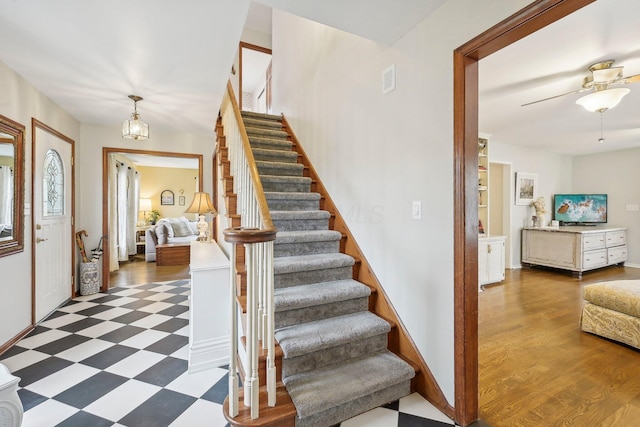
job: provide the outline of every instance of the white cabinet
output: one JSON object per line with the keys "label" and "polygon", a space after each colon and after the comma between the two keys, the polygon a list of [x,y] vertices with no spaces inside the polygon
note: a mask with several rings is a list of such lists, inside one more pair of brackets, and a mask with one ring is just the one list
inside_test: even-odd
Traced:
{"label": "white cabinet", "polygon": [[211,243],[191,242],[190,255],[191,293],[190,298],[189,341],[188,372],[192,373],[228,364],[230,355],[230,335],[229,270],[230,264],[228,259],[215,241]]}
{"label": "white cabinet", "polygon": [[626,232],[625,228],[568,226],[556,228],[524,228],[522,236],[522,266],[539,265],[570,270],[575,277],[582,278],[582,272],[611,265],[624,263],[627,259]]}
{"label": "white cabinet", "polygon": [[482,237],[478,239],[478,283],[480,287],[486,284],[499,282],[505,279],[505,246],[506,236],[492,236],[490,237]]}

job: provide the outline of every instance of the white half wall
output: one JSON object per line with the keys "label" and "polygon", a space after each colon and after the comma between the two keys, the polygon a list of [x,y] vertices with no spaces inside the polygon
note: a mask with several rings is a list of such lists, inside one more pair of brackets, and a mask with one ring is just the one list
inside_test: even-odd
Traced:
{"label": "white half wall", "polygon": [[[505,2],[450,0],[393,46],[387,46],[276,10],[273,14],[273,114],[285,114],[397,311],[450,403],[454,401],[453,217],[453,50],[529,3],[525,0]],[[382,95],[382,73],[393,63],[396,67],[396,90]],[[422,220],[412,220],[412,201],[422,200]]]}

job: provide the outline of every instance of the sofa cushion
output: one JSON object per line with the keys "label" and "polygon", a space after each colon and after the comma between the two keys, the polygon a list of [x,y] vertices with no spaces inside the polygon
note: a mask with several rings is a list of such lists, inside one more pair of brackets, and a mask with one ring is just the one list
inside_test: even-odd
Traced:
{"label": "sofa cushion", "polygon": [[192,235],[192,233],[188,220],[180,218],[176,220],[172,220],[171,225],[173,229],[175,237],[183,237],[187,236]]}
{"label": "sofa cushion", "polygon": [[157,225],[165,225],[167,228],[167,237],[170,239],[174,237],[174,233],[173,228],[171,225],[171,220],[168,218],[163,218],[157,222]]}
{"label": "sofa cushion", "polygon": [[157,244],[167,244],[169,239],[169,229],[171,229],[171,225],[166,223],[160,222],[156,225],[155,230],[155,232],[157,240]]}

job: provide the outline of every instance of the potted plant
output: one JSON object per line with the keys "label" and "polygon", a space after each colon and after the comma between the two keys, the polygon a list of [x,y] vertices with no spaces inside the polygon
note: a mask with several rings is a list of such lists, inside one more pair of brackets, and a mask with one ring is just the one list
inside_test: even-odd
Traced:
{"label": "potted plant", "polygon": [[160,216],[160,215],[159,211],[155,210],[151,210],[149,213],[149,219],[152,225],[155,225]]}

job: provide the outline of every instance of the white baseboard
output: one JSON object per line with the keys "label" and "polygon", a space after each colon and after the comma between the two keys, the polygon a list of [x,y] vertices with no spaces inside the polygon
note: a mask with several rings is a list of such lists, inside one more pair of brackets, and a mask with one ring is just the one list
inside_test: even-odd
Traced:
{"label": "white baseboard", "polygon": [[229,364],[230,348],[229,335],[216,338],[197,342],[190,345],[189,350],[188,372],[193,373],[227,365]]}

